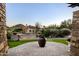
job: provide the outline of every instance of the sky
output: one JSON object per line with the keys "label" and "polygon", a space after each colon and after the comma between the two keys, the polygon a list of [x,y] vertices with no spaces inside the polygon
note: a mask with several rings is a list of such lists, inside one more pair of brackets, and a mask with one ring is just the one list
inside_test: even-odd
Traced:
{"label": "sky", "polygon": [[6,22],[8,26],[12,26],[18,24],[22,24],[27,25],[25,24],[30,25],[35,25],[36,22],[38,22],[42,25],[49,26],[47,25],[58,24],[59,25],[62,21],[70,19],[72,19],[73,11],[75,9],[68,7],[68,4],[62,3],[7,3],[6,6],[6,11],[7,21]]}

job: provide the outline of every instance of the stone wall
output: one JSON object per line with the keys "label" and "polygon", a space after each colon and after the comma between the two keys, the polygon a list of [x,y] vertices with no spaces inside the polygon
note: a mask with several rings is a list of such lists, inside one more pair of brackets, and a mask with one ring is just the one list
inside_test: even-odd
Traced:
{"label": "stone wall", "polygon": [[8,49],[7,39],[6,34],[7,34],[6,29],[6,12],[5,7],[6,7],[4,3],[0,3],[0,55],[5,55]]}
{"label": "stone wall", "polygon": [[79,10],[74,12],[73,11],[73,16],[72,29],[72,34],[71,47],[71,55],[75,55],[75,56],[79,55]]}

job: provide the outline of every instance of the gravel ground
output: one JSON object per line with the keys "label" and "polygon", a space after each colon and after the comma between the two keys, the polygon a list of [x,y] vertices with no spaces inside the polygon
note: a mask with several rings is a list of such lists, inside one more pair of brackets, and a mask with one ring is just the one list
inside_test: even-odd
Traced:
{"label": "gravel ground", "polygon": [[38,45],[38,42],[29,42],[31,43],[26,43],[16,47],[12,48],[10,48],[7,54],[9,56],[69,56],[69,53],[67,51],[67,46],[63,44],[52,42],[47,42],[45,47],[44,48],[40,48]]}

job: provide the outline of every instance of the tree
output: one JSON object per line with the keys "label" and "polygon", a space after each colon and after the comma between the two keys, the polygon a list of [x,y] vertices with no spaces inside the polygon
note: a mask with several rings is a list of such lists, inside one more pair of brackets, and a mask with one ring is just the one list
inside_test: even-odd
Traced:
{"label": "tree", "polygon": [[58,29],[60,27],[58,25],[54,24],[52,25],[50,25],[46,28],[53,29]]}
{"label": "tree", "polygon": [[36,22],[35,26],[36,28],[36,35],[37,35],[39,31],[41,26],[39,22]]}
{"label": "tree", "polygon": [[50,31],[49,29],[43,29],[41,32],[42,35],[46,37],[49,37],[51,32]]}
{"label": "tree", "polygon": [[79,7],[79,3],[67,3],[70,4],[68,7],[72,7],[73,8],[77,6]]}
{"label": "tree", "polygon": [[65,28],[71,29],[72,28],[71,24],[72,26],[72,20],[70,19],[66,20],[65,20],[61,22],[60,29]]}
{"label": "tree", "polygon": [[71,29],[72,29],[72,20],[70,19],[68,20],[67,21],[67,25],[68,27],[66,28]]}
{"label": "tree", "polygon": [[60,28],[67,28],[67,21],[65,20],[61,22]]}

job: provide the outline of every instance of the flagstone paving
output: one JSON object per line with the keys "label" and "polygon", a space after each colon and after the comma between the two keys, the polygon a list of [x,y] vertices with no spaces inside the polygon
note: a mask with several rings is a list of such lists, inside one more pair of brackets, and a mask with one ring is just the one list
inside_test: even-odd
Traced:
{"label": "flagstone paving", "polygon": [[45,47],[44,48],[40,48],[38,44],[38,42],[29,42],[31,43],[26,43],[22,45],[12,48],[10,48],[7,55],[10,56],[69,56],[69,52],[68,54],[67,50],[68,49],[66,45],[59,43],[51,42],[47,42]]}

